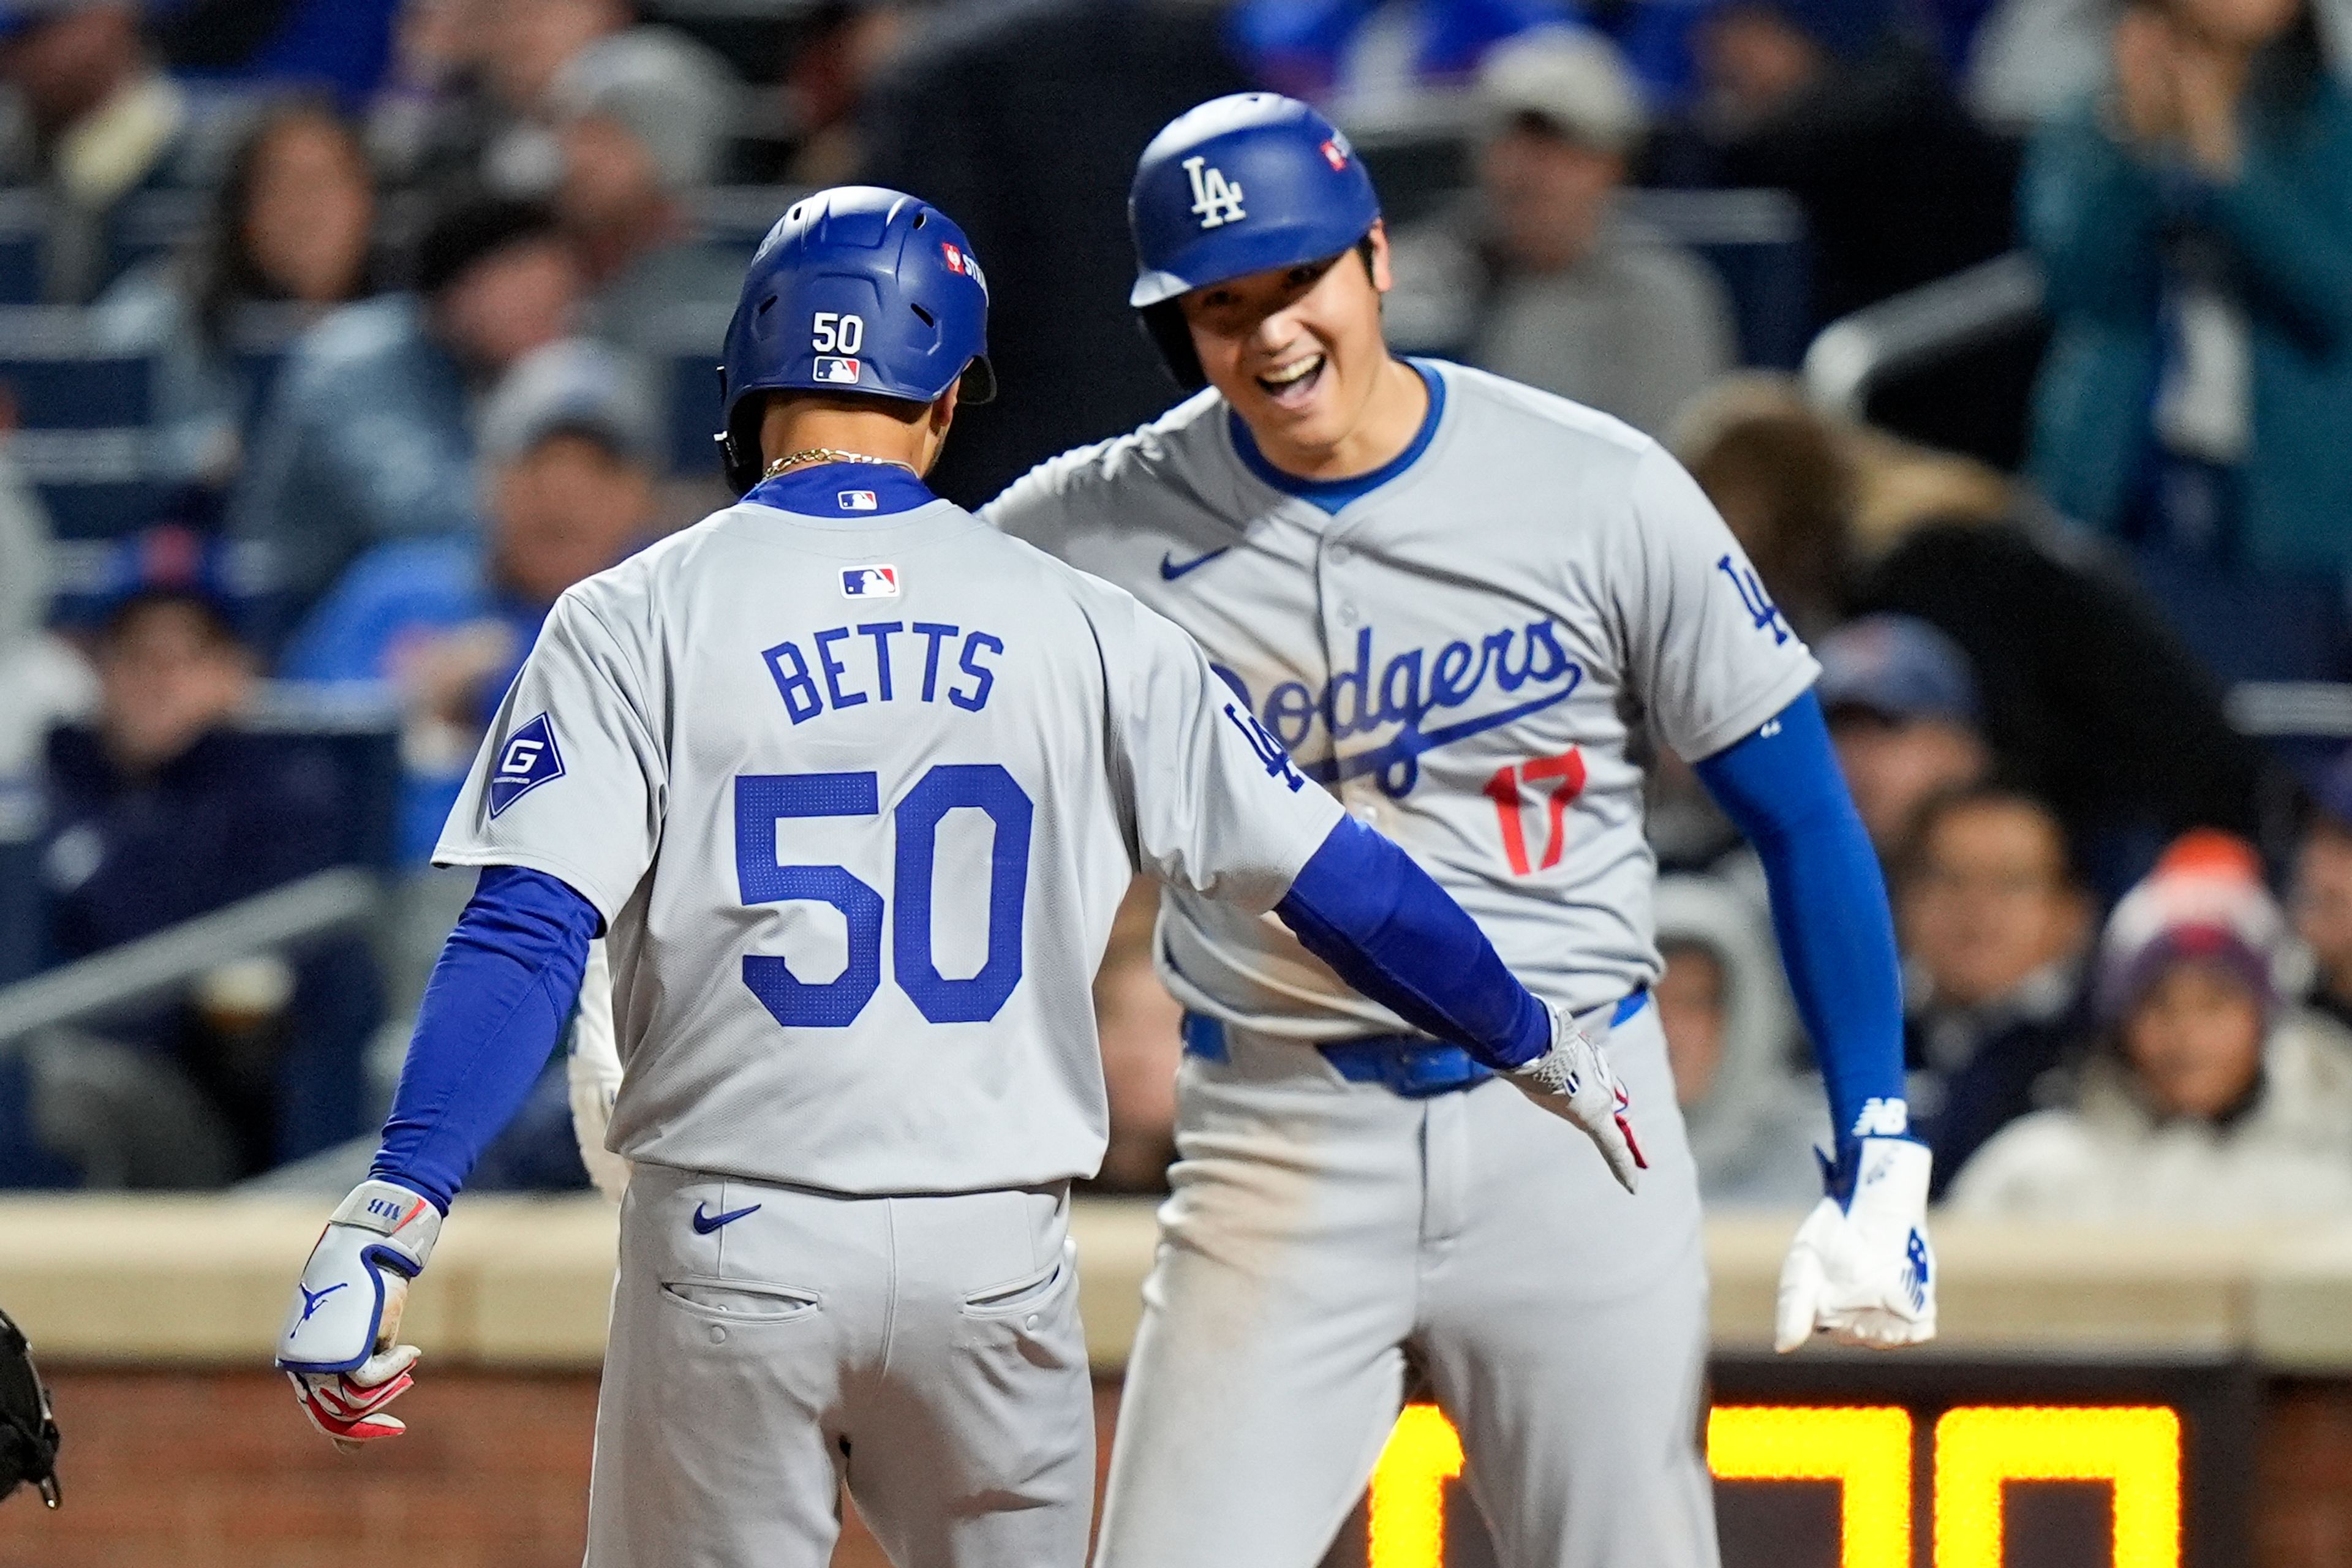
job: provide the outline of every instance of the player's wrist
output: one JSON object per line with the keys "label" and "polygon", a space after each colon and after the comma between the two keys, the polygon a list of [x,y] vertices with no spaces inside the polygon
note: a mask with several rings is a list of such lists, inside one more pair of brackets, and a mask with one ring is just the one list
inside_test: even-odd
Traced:
{"label": "player's wrist", "polygon": [[352,1189],[330,1217],[329,1225],[349,1226],[373,1236],[361,1244],[373,1258],[411,1278],[423,1271],[434,1250],[444,1218],[442,1207],[417,1186],[374,1174]]}

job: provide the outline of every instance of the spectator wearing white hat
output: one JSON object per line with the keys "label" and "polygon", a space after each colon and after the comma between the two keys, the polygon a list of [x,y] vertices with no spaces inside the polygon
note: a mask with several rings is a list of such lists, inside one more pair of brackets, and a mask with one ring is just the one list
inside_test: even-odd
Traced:
{"label": "spectator wearing white hat", "polygon": [[591,332],[640,353],[656,357],[709,333],[697,316],[725,319],[740,291],[743,257],[690,238],[688,200],[719,176],[738,116],[740,89],[723,61],[691,39],[668,28],[642,26],[593,42],[564,66],[551,89],[563,172],[553,199],[586,269],[590,289],[585,319]]}
{"label": "spectator wearing white hat", "polygon": [[515,363],[487,402],[481,421],[479,468],[487,539],[463,534],[383,542],[359,557],[295,635],[285,654],[281,674],[298,680],[390,682],[397,690],[409,715],[403,750],[410,773],[402,805],[399,849],[404,862],[421,864],[429,853],[484,729],[556,598],[569,586],[622,560],[654,532],[662,429],[638,366],[604,343],[567,339],[540,349]]}
{"label": "spectator wearing white hat", "polygon": [[2088,1223],[2135,1221],[2225,1226],[2274,1218],[2352,1215],[2352,1038],[2338,1025],[2285,1002],[2277,980],[2286,933],[2285,918],[2261,881],[2259,860],[2240,839],[2201,829],[2180,838],[2110,917],[2099,955],[2095,1005],[2105,1031],[2071,1109],[2041,1111],[2016,1121],[1987,1143],[1952,1185],[1950,1205],[1962,1212]]}
{"label": "spectator wearing white hat", "polygon": [[1463,210],[1402,229],[1395,239],[1397,288],[1387,303],[1392,342],[1453,356],[1608,412],[1649,433],[1661,434],[1684,403],[1736,362],[1731,314],[1720,281],[1697,257],[1616,212],[1615,197],[1649,129],[1636,87],[1615,47],[1595,33],[1557,26],[1528,33],[1493,50],[1477,77],[1476,98],[1484,123],[1477,188]]}

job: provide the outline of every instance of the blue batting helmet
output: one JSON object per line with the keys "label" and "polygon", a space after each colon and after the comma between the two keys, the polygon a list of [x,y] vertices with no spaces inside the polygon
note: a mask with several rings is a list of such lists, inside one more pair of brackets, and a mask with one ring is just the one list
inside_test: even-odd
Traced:
{"label": "blue batting helmet", "polygon": [[1276,93],[1252,92],[1224,96],[1194,107],[1163,128],[1142,153],[1130,191],[1129,219],[1138,258],[1138,277],[1129,296],[1179,380],[1196,387],[1203,380],[1173,303],[1184,292],[1263,270],[1318,260],[1342,253],[1360,242],[1381,215],[1371,179],[1345,135],[1309,105]]}
{"label": "blue batting helmet", "polygon": [[728,479],[740,493],[758,481],[758,393],[792,390],[844,393],[929,404],[961,380],[965,400],[978,404],[993,397],[996,384],[986,355],[987,289],[982,272],[961,229],[938,209],[902,193],[874,186],[841,186],[815,193],[789,207],[754,253],[727,336],[720,373],[724,427],[719,436]]}

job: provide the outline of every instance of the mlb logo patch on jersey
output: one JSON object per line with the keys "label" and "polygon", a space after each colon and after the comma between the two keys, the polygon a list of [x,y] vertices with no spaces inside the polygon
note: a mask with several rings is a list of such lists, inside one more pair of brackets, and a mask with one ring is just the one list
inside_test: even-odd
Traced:
{"label": "mlb logo patch on jersey", "polygon": [[857,358],[833,356],[820,356],[814,361],[814,379],[820,383],[856,384],[861,381],[861,365]]}
{"label": "mlb logo patch on jersey", "polygon": [[542,712],[516,730],[499,747],[488,784],[489,815],[494,819],[521,795],[564,774],[565,770],[548,714]]}
{"label": "mlb logo patch on jersey", "polygon": [[841,571],[842,592],[845,598],[896,598],[900,595],[899,576],[896,566],[884,564],[847,568]]}
{"label": "mlb logo patch on jersey", "polygon": [[837,501],[840,509],[848,511],[875,511],[879,507],[876,492],[868,489],[837,491]]}

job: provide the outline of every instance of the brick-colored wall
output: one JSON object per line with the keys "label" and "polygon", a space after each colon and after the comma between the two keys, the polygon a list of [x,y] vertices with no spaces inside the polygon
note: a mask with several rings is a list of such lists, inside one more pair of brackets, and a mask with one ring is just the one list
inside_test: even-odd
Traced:
{"label": "brick-colored wall", "polygon": [[[51,1515],[22,1490],[0,1510],[0,1568],[347,1568],[355,1562],[381,1562],[404,1568],[575,1568],[581,1560],[595,1389],[593,1377],[432,1370],[399,1406],[413,1432],[350,1459],[338,1454],[302,1420],[283,1381],[270,1374],[58,1370],[51,1379],[66,1440],[66,1508]],[[2352,1568],[2352,1382],[2279,1382],[2268,1391],[2256,1484],[2257,1568]],[[853,1516],[835,1559],[836,1568],[887,1568],[883,1557]],[[1098,1452],[1107,1456],[1117,1389],[1108,1383],[1097,1388]]]}
{"label": "brick-colored wall", "polygon": [[[60,1461],[65,1506],[52,1514],[26,1489],[0,1508],[0,1568],[344,1568],[370,1561],[406,1568],[578,1568],[582,1558],[596,1387],[594,1377],[434,1371],[427,1363],[396,1410],[412,1430],[349,1458],[338,1453],[301,1417],[285,1381],[272,1374],[58,1370],[49,1379],[65,1442]],[[853,1515],[834,1560],[837,1568],[887,1568],[887,1561]],[[1099,1452],[1107,1454],[1117,1394],[1107,1384],[1098,1395]]]}
{"label": "brick-colored wall", "polygon": [[2263,1446],[2256,1484],[2256,1543],[2260,1568],[2352,1568],[2352,1384],[2337,1381],[2284,1381],[2272,1384],[2264,1403]]}

